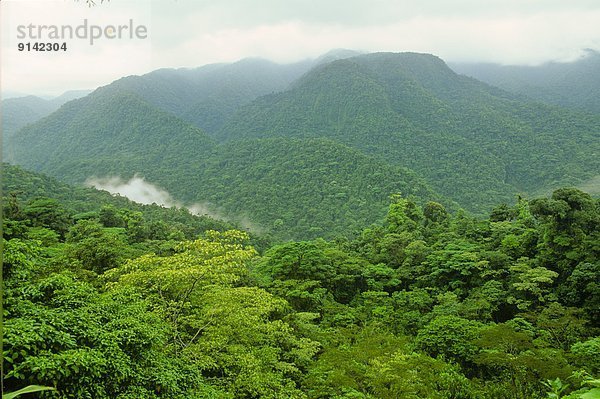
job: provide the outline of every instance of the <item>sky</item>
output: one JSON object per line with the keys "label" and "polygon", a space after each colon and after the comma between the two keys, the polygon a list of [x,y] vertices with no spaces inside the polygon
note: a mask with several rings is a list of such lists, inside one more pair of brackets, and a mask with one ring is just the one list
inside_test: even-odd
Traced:
{"label": "sky", "polygon": [[[332,49],[344,48],[367,52],[382,51],[414,51],[434,54],[449,62],[492,62],[504,64],[535,65],[550,61],[567,62],[581,57],[585,49],[600,50],[600,1],[596,0],[325,0],[212,0],[110,0],[89,8],[82,0],[0,0],[0,75],[3,98],[19,93],[54,96],[69,90],[95,88],[127,75],[142,74],[161,68],[192,68],[211,63],[235,61],[247,57],[262,57],[282,64],[317,57]],[[37,35],[40,26],[44,42],[66,43],[67,51],[18,51],[19,46],[40,41]],[[67,31],[84,25],[86,19],[88,26],[81,29],[79,37],[48,38],[52,26]],[[103,31],[102,36],[90,44],[91,25]],[[146,30],[144,35],[129,37],[130,28]],[[121,38],[115,37],[119,26],[126,26],[121,31]],[[29,33],[28,26],[33,26],[33,38]],[[25,30],[25,37],[18,37]]]}

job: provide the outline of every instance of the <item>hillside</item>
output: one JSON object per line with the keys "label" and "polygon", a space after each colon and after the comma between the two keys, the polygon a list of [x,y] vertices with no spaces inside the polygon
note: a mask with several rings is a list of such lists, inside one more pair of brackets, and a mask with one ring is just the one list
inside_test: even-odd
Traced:
{"label": "hillside", "polygon": [[[175,199],[188,204],[198,203],[220,217],[239,222],[265,233],[271,233],[278,239],[329,237],[352,234],[362,226],[376,222],[392,193],[401,192],[415,197],[421,202],[437,200],[456,210],[456,205],[435,193],[425,181],[406,168],[389,164],[383,159],[367,155],[332,140],[310,139],[243,140],[217,145],[201,131],[186,122],[146,101],[132,89],[127,91],[123,81],[118,81],[84,98],[69,103],[50,116],[24,129],[13,139],[15,160],[26,167],[52,175],[69,182],[81,184],[92,177],[117,177],[128,179],[136,174],[168,191]],[[156,74],[175,74],[177,71],[157,71]],[[177,90],[153,99],[166,98]]]}
{"label": "hillside", "polygon": [[[562,398],[594,398],[597,392],[600,298],[599,202],[577,189],[561,188],[551,196],[497,207],[489,218],[480,219],[448,214],[440,204],[419,205],[407,198],[394,195],[380,225],[369,226],[351,239],[293,241],[261,249],[244,231],[208,231],[201,225],[190,235],[180,229],[205,219],[190,217],[183,223],[162,216],[184,213],[146,205],[151,214],[108,205],[86,214],[73,215],[68,203],[50,198],[4,201],[3,268],[5,390],[12,392],[34,383],[54,387],[59,398],[237,399],[260,398],[480,399],[552,397],[562,393]],[[11,188],[45,187],[66,194],[83,192],[9,166]],[[89,207],[103,194],[87,189]]]}
{"label": "hillside", "polygon": [[163,227],[167,224],[181,232],[182,236],[193,239],[206,230],[216,230],[223,231],[235,227],[236,225],[211,218],[207,216],[197,216],[184,209],[168,208],[156,205],[144,205],[133,202],[124,197],[112,195],[107,192],[79,186],[72,186],[45,175],[28,171],[19,167],[1,163],[2,183],[1,188],[3,196],[4,216],[8,218],[14,217],[18,214],[23,218],[23,211],[30,207],[33,211],[37,206],[38,216],[45,215],[46,219],[56,221],[62,219],[67,224],[79,219],[101,218],[111,213],[117,218],[127,215],[133,216],[137,213],[140,217],[136,219],[139,226],[138,230],[150,232],[151,228]]}
{"label": "hillside", "polygon": [[[90,177],[130,177],[137,173],[166,190],[174,197],[187,204],[198,203],[212,213],[226,219],[239,222],[255,231],[272,234],[277,239],[328,237],[352,234],[362,226],[376,222],[387,205],[390,194],[399,192],[416,197],[421,202],[428,200],[441,201],[455,210],[457,206],[437,195],[423,180],[407,169],[394,166],[327,139],[274,139],[234,142],[216,146],[206,141],[202,145],[198,131],[175,118],[151,109],[132,96],[123,96],[119,102],[114,99],[103,108],[94,100],[90,115],[77,114],[73,121],[66,123],[69,108],[64,108],[58,113],[22,132],[24,140],[50,130],[49,126],[60,123],[70,126],[68,130],[23,147],[23,163],[68,181],[81,184]],[[109,113],[121,124],[106,124],[102,115]],[[44,149],[54,145],[56,150],[45,159]],[[101,145],[97,144],[109,137],[111,141]],[[126,110],[120,119],[117,109]],[[128,115],[137,115],[130,122]],[[91,101],[96,96],[91,96],[84,101]],[[42,161],[37,164],[27,159]]]}
{"label": "hillside", "polygon": [[451,68],[457,72],[475,78],[513,93],[552,104],[595,113],[600,113],[600,64],[600,53],[589,49],[582,58],[572,62],[551,62],[536,66],[520,66],[489,64],[471,64],[463,63],[451,64]]}
{"label": "hillside", "polygon": [[58,108],[52,103],[39,97],[33,96],[22,97],[3,100],[1,104],[2,110],[2,137],[5,141],[21,128],[30,123],[34,122],[51,113]]}
{"label": "hillside", "polygon": [[120,79],[105,87],[104,90],[115,92],[128,92],[136,95],[160,109],[171,113],[199,127],[210,134],[219,129],[227,118],[240,107],[263,95],[284,90],[288,85],[311,67],[312,62],[308,61],[287,65],[280,65],[263,59],[246,59],[230,64],[213,64],[193,69],[161,69],[142,76],[131,76]]}
{"label": "hillside", "polygon": [[113,93],[105,89],[99,89],[91,95],[68,103],[48,117],[21,130],[13,139],[13,155],[16,162],[36,171],[40,171],[73,182],[82,183],[88,178],[100,174],[116,175],[127,178],[138,172],[155,182],[169,188],[172,173],[180,173],[187,168],[194,168],[198,160],[204,158],[213,144],[211,139],[200,130],[168,113],[158,110],[135,95],[127,93]]}
{"label": "hillside", "polygon": [[[26,96],[6,99],[1,101],[2,115],[2,138],[5,142],[21,128],[42,118],[57,110],[61,106],[67,102],[87,95],[90,91],[79,90],[75,91],[68,91],[57,97],[49,100],[34,96]],[[8,156],[8,149],[4,147],[4,156]]]}
{"label": "hillside", "polygon": [[218,207],[222,214],[230,215],[235,220],[246,219],[253,223],[258,231],[269,232],[281,239],[345,236],[354,233],[362,226],[377,222],[389,202],[389,195],[399,192],[417,198],[422,203],[428,200],[440,201],[456,210],[455,205],[436,194],[423,180],[407,169],[389,165],[384,161],[371,157],[329,140],[319,139],[264,139],[229,143],[218,147],[199,169],[189,169],[173,177],[176,197],[192,201],[206,201]]}
{"label": "hillside", "polygon": [[409,167],[429,181],[433,188],[474,212],[486,212],[492,204],[500,199],[510,201],[516,192],[530,192],[549,185],[575,183],[595,176],[600,172],[599,149],[600,117],[526,101],[516,96],[453,72],[438,58],[430,55],[407,53],[397,54],[382,53],[365,55],[333,62],[314,69],[296,82],[288,91],[263,97],[244,107],[221,129],[217,138],[224,141],[256,137],[327,137],[367,153],[381,156],[391,163]]}

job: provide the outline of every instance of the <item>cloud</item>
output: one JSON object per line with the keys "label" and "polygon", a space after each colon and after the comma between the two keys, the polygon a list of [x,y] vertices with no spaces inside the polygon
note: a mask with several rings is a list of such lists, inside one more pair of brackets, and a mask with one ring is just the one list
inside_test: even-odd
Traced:
{"label": "cloud", "polygon": [[[259,56],[281,62],[295,61],[308,57],[315,57],[333,48],[349,48],[366,51],[416,51],[436,54],[448,61],[483,61],[510,64],[538,64],[545,61],[574,59],[585,48],[600,49],[600,3],[591,0],[528,2],[517,0],[495,0],[476,2],[471,0],[443,1],[352,0],[319,2],[308,0],[246,2],[242,0],[235,1],[182,3],[186,18],[164,19],[154,27],[161,32],[155,45],[167,54],[172,66],[179,62],[179,66],[193,66],[216,61],[231,61],[250,56]],[[168,31],[178,31],[178,41],[170,41]],[[162,3],[163,10],[170,7],[168,3]]]}
{"label": "cloud", "polygon": [[220,210],[210,204],[197,202],[192,204],[185,204],[174,199],[169,192],[147,181],[142,177],[136,174],[129,181],[116,176],[102,177],[92,177],[87,179],[84,184],[88,187],[93,187],[99,190],[109,191],[112,194],[118,194],[138,203],[145,204],[155,204],[167,207],[186,208],[193,214],[202,216],[203,215],[217,219],[237,223],[243,228],[259,234],[262,230],[259,226],[246,217],[230,217]]}
{"label": "cloud", "polygon": [[[414,51],[432,53],[452,62],[475,61],[530,65],[552,60],[570,60],[579,56],[584,48],[600,50],[600,3],[595,0],[552,0],[524,2],[520,0],[493,0],[482,2],[467,0],[448,1],[386,0],[333,0],[325,2],[313,0],[266,0],[251,2],[244,0],[205,1],[179,0],[114,0],[91,8],[71,0],[28,1],[24,0],[3,0],[1,4],[2,13],[3,89],[40,94],[57,94],[68,89],[98,87],[128,74],[142,74],[162,67],[195,67],[210,63],[234,61],[246,57],[257,56],[280,62],[289,62],[316,57],[334,48],[349,48],[364,51]],[[85,40],[69,42],[70,50],[59,55],[16,52],[15,25],[28,23],[45,24],[80,23],[84,17],[96,24],[115,24],[132,19],[148,26],[149,38],[145,40],[104,40],[90,47]]]}
{"label": "cloud", "polygon": [[114,194],[119,194],[126,197],[131,200],[143,204],[155,204],[162,205],[167,207],[180,206],[172,197],[168,192],[150,183],[146,182],[144,178],[136,175],[127,181],[117,177],[90,178],[86,180],[85,185],[89,187],[94,187],[100,190],[104,190]]}

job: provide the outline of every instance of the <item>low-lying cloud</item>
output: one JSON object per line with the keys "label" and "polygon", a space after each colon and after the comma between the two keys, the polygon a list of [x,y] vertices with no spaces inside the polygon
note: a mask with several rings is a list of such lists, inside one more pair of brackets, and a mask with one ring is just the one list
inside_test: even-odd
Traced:
{"label": "low-lying cloud", "polygon": [[168,192],[148,182],[142,177],[136,175],[129,180],[125,181],[119,177],[90,178],[86,180],[85,185],[89,187],[94,187],[100,190],[104,190],[114,194],[118,194],[124,196],[133,201],[144,204],[154,204],[170,207],[176,206],[181,207],[182,205],[176,202]]}
{"label": "low-lying cloud", "polygon": [[262,230],[246,218],[233,218],[226,215],[207,203],[201,203],[185,204],[174,199],[169,192],[147,181],[142,177],[136,174],[131,179],[127,180],[115,176],[109,177],[92,177],[87,179],[84,184],[88,187],[93,187],[97,189],[107,191],[113,194],[118,194],[138,203],[145,204],[155,204],[167,207],[185,208],[195,215],[203,215],[218,219],[232,222],[236,222],[245,229],[257,232]]}

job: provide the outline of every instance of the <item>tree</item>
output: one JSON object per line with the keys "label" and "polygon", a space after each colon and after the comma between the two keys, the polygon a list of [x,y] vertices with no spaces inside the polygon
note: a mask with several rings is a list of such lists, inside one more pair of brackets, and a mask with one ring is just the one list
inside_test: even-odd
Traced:
{"label": "tree", "polygon": [[512,286],[514,290],[512,296],[508,298],[508,303],[514,303],[519,309],[524,310],[537,306],[545,302],[549,299],[555,299],[550,290],[552,284],[554,280],[559,274],[542,266],[532,267],[532,261],[526,258],[520,258],[516,264],[510,267],[513,282]]}
{"label": "tree", "polygon": [[480,337],[472,341],[480,350],[473,360],[479,367],[479,371],[486,378],[500,376],[510,384],[510,390],[517,397],[527,398],[541,390],[540,376],[544,379],[551,379],[559,377],[564,378],[570,374],[572,370],[568,365],[561,351],[548,348],[539,348],[537,343],[534,343],[535,331],[524,328],[519,331],[519,321],[515,320],[514,322],[487,326],[482,329]]}
{"label": "tree", "polygon": [[123,262],[127,255],[127,249],[125,241],[122,236],[116,233],[107,231],[97,222],[93,220],[79,220],[71,229],[67,237],[67,241],[70,245],[66,251],[68,256],[81,262],[82,266],[86,269],[91,270],[99,274],[116,267]]}
{"label": "tree", "polygon": [[477,346],[472,343],[479,335],[482,324],[478,322],[465,319],[455,316],[438,316],[418,332],[415,342],[418,348],[432,357],[440,356],[449,361],[454,361],[461,365],[466,366],[471,365],[478,350]]}
{"label": "tree", "polygon": [[[327,289],[336,301],[346,304],[350,302],[361,290],[365,290],[367,282],[363,274],[369,263],[360,258],[351,255],[322,240],[310,242],[301,242],[285,244],[274,247],[266,253],[264,258],[256,268],[256,272],[280,287],[284,285],[283,281],[295,281],[299,283],[313,281],[313,285]],[[280,295],[287,295],[279,291]]]}
{"label": "tree", "polygon": [[71,225],[71,217],[61,204],[57,200],[48,198],[39,198],[29,201],[23,210],[23,217],[30,220],[33,226],[38,226],[47,228],[56,231],[63,238]]}
{"label": "tree", "polygon": [[210,230],[204,237],[192,242],[183,242],[177,247],[174,255],[163,257],[152,255],[142,256],[106,273],[109,287],[132,287],[156,306],[160,316],[169,322],[171,333],[169,343],[175,355],[194,363],[206,377],[218,377],[217,384],[237,397],[281,397],[300,398],[304,395],[296,387],[303,370],[318,350],[318,344],[310,340],[296,337],[291,327],[281,319],[289,310],[286,302],[259,288],[238,286],[248,275],[247,265],[257,254],[253,247],[247,246],[248,234],[237,231],[228,231],[221,233]]}
{"label": "tree", "polygon": [[597,375],[600,371],[600,337],[597,336],[582,342],[578,342],[572,345],[571,350],[576,359],[578,365],[586,369],[591,375]]}
{"label": "tree", "polygon": [[99,220],[105,227],[126,227],[126,221],[122,213],[117,210],[114,206],[108,205],[104,205],[100,210],[98,214]]}
{"label": "tree", "polygon": [[460,371],[457,366],[452,366],[438,359],[434,359],[421,354],[397,351],[388,358],[375,358],[367,372],[369,380],[369,391],[373,392],[375,397],[384,399],[408,398],[406,399],[434,398],[475,398],[470,382]]}
{"label": "tree", "polygon": [[168,325],[149,309],[150,304],[131,291],[116,291],[100,294],[90,284],[77,281],[72,273],[62,272],[39,278],[32,277],[26,290],[20,289],[18,282],[9,279],[6,294],[6,316],[4,330],[5,388],[12,389],[34,383],[57,387],[60,397],[71,398],[94,397],[104,399],[119,397],[131,398],[134,391],[141,397],[158,398],[157,390],[161,390],[164,395],[186,395],[185,388],[202,383],[198,371],[182,362],[169,358],[165,350],[169,330]]}
{"label": "tree", "polygon": [[390,204],[386,220],[390,232],[400,232],[405,231],[412,232],[416,231],[423,219],[423,213],[420,207],[412,200],[404,198],[399,193],[391,196],[392,203]]}

